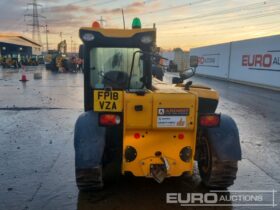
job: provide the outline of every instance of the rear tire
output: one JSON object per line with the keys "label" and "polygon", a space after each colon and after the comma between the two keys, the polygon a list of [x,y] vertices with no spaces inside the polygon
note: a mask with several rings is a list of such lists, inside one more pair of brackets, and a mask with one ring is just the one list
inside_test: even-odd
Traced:
{"label": "rear tire", "polygon": [[210,188],[219,189],[224,189],[234,184],[234,180],[236,179],[237,170],[238,170],[237,164],[238,165],[237,161],[221,160],[216,156],[214,151],[213,151],[209,140],[210,136],[207,135],[207,130],[203,131],[199,141],[198,157],[197,158],[199,171],[202,181],[204,185]]}
{"label": "rear tire", "polygon": [[[104,129],[100,135],[97,135],[101,128],[94,126],[94,123],[97,122],[97,117],[95,113],[89,113],[84,116],[79,118],[79,123],[76,124],[75,135],[76,164],[76,181],[79,191],[99,191],[116,183],[119,179],[121,174],[122,152],[122,145],[120,140],[121,138],[119,130],[115,128],[108,128]],[[96,128],[94,132],[91,129]]]}
{"label": "rear tire", "polygon": [[105,128],[100,127],[98,124],[98,114],[91,111],[89,111],[80,115],[75,125],[74,139],[75,157],[75,168],[76,182],[78,189],[82,191],[99,190],[103,188],[103,180],[102,159],[105,146]]}
{"label": "rear tire", "polygon": [[103,157],[103,179],[105,187],[112,185],[118,182],[120,178],[122,169],[122,140],[121,142],[122,136],[122,128],[116,128],[112,127],[114,128],[107,128],[106,131],[106,142]]}
{"label": "rear tire", "polygon": [[102,169],[98,167],[94,168],[82,169],[76,169],[76,182],[77,186],[80,191],[97,191],[102,189],[103,188]]}
{"label": "rear tire", "polygon": [[108,187],[116,183],[119,179],[121,174],[119,168],[119,164],[115,161],[110,163],[109,163],[104,166],[90,169],[82,169],[76,170],[76,180],[77,186],[80,191],[99,191],[103,189],[104,187]]}

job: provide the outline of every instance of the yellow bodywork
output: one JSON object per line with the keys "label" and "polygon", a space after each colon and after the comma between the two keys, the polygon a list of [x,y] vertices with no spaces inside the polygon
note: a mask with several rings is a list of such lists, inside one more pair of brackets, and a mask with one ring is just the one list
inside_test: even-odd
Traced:
{"label": "yellow bodywork", "polygon": [[[174,176],[180,176],[185,172],[193,173],[197,128],[198,106],[199,98],[204,98],[218,100],[218,95],[216,91],[202,86],[193,87],[186,91],[183,86],[169,85],[153,78],[151,90],[146,90],[146,94],[141,94],[125,91],[116,91],[94,90],[94,112],[123,113],[123,140],[120,139],[123,143],[122,173],[129,172],[136,176],[149,177],[153,177],[151,170],[152,166],[164,165],[166,172],[165,176],[169,177]],[[132,29],[128,30],[116,29],[103,29],[81,28],[89,33],[93,32],[102,34],[103,37],[124,38],[131,38],[140,33],[147,32],[156,32],[156,29]],[[133,158],[131,160],[126,157],[126,150],[131,149]],[[182,158],[182,153],[187,147],[187,159]]]}
{"label": "yellow bodywork", "polygon": [[[208,87],[204,85],[191,85],[188,91],[189,92],[195,94],[197,97],[202,98],[218,100],[219,98],[219,93],[215,90]],[[155,92],[170,92],[168,93],[179,92],[185,93],[187,92],[185,89],[185,84],[181,83],[182,84],[172,85],[153,78],[153,89],[157,91]]]}
{"label": "yellow bodywork", "polygon": [[[128,162],[123,156],[122,172],[131,172],[136,176],[142,176],[151,177],[150,170],[150,164],[163,164],[163,159],[167,160],[169,167],[167,172],[167,176],[180,176],[182,173],[187,171],[192,172],[193,166],[193,160],[195,148],[196,130],[196,125],[197,101],[196,96],[190,93],[161,93],[151,92],[143,96],[137,96],[136,94],[128,93],[124,93],[124,125],[123,152],[129,147],[134,147],[137,152],[137,156],[134,161]],[[171,109],[188,109],[188,116],[180,116],[184,119],[181,121],[186,123],[180,123],[180,118],[176,119],[179,123],[170,125],[161,125],[159,118],[159,109],[173,110]],[[180,157],[180,152],[184,147],[188,147],[192,148],[192,158],[187,162],[182,161]],[[138,105],[143,105],[143,111],[136,111],[134,107]],[[135,138],[135,134],[140,134],[140,138]],[[156,152],[160,152],[161,156],[156,156]],[[185,137],[183,139],[179,139],[180,135]]]}
{"label": "yellow bodywork", "polygon": [[[215,90],[201,86],[194,86],[187,91],[182,87],[172,85],[153,79],[153,86],[152,90],[148,91],[143,95],[124,91],[114,91],[94,90],[94,111],[101,112],[123,112],[123,154],[122,173],[129,172],[136,176],[140,176],[151,177],[150,166],[156,164],[168,164],[167,176],[179,176],[186,172],[192,173],[195,153],[197,125],[198,109],[198,98],[206,98],[218,100],[219,96]],[[136,158],[132,161],[126,161],[125,154],[126,149],[132,147],[136,150]],[[183,161],[180,155],[182,149],[187,147],[191,149],[191,158],[187,161]],[[101,109],[100,105],[103,101],[111,104],[107,107],[113,107],[112,104],[117,104],[117,109]]]}

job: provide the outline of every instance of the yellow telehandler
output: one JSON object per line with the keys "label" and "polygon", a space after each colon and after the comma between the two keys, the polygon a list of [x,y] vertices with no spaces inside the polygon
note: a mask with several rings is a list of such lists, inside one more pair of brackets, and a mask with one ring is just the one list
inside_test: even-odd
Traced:
{"label": "yellow telehandler", "polygon": [[[238,160],[241,160],[241,151],[238,130],[234,120],[227,115],[214,113],[218,104],[219,94],[209,87],[191,84],[193,82],[182,83],[184,79],[188,79],[194,72],[188,73],[179,78],[173,78],[173,82],[179,84],[168,84],[152,77],[151,68],[155,50],[156,46],[156,28],[142,29],[140,20],[135,18],[132,29],[110,29],[100,28],[97,23],[91,28],[80,28],[80,37],[83,42],[84,76],[84,103],[85,111],[78,119],[75,126],[74,141],[75,150],[76,180],[77,185],[80,190],[98,190],[109,184],[122,174],[130,173],[138,177],[154,178],[159,184],[169,177],[179,177],[186,173],[192,174],[196,160],[202,181],[208,188],[226,188],[232,185],[236,177]],[[193,56],[191,60],[191,67],[194,68],[198,66],[197,57]]]}

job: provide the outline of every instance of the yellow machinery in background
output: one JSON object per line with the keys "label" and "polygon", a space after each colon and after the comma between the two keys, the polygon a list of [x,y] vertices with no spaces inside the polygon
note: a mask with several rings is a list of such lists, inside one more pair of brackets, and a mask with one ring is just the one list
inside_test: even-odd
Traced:
{"label": "yellow machinery in background", "polygon": [[47,55],[45,57],[46,68],[47,70],[58,71],[63,69],[64,68],[65,68],[64,64],[66,59],[67,49],[67,45],[66,40],[62,40],[64,41],[59,42],[57,46],[57,50],[49,50]]}

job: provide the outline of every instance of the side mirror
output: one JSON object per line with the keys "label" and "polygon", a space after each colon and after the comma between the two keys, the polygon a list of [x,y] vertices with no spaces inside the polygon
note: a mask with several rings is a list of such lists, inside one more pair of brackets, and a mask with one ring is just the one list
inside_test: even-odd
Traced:
{"label": "side mirror", "polygon": [[180,77],[183,81],[184,80],[191,78],[193,76],[194,76],[195,73],[193,69],[189,69],[185,71],[180,73]]}
{"label": "side mirror", "polygon": [[178,84],[183,83],[184,80],[182,78],[178,77],[173,77],[172,80],[172,84]]}
{"label": "side mirror", "polygon": [[199,67],[198,66],[198,56],[190,56],[190,67],[195,68]]}

